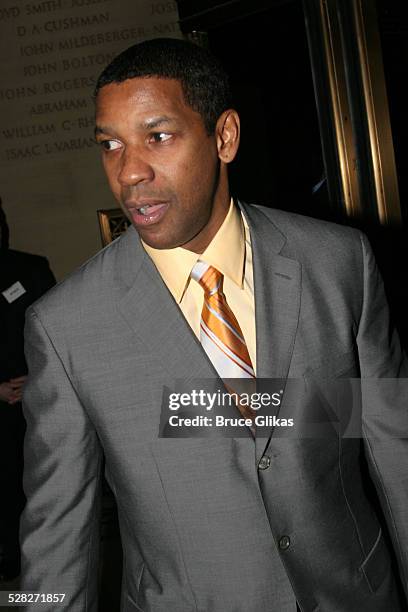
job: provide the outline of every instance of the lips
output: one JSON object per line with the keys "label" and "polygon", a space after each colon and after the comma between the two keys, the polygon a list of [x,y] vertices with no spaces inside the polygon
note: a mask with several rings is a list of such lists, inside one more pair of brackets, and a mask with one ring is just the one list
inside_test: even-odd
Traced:
{"label": "lips", "polygon": [[139,201],[137,202],[126,202],[126,207],[131,215],[132,221],[135,226],[144,227],[155,224],[161,220],[168,208],[168,202],[148,201]]}

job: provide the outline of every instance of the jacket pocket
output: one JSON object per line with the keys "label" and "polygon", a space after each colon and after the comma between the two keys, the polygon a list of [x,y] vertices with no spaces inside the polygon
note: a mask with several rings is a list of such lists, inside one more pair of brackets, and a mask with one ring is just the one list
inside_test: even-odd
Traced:
{"label": "jacket pocket", "polygon": [[381,528],[372,548],[366,557],[360,568],[366,579],[371,591],[376,592],[381,585],[390,570],[390,560],[387,548],[383,538]]}
{"label": "jacket pocket", "polygon": [[352,351],[336,353],[338,352],[334,351],[324,357],[326,358],[323,363],[319,358],[320,364],[315,364],[307,368],[304,374],[304,378],[323,379],[348,378],[357,377],[357,379],[360,375],[355,353]]}

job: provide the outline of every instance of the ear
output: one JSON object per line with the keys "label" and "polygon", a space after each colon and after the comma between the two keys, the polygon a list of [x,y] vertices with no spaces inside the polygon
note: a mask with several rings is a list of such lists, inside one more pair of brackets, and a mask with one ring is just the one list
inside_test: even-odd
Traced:
{"label": "ear", "polygon": [[238,113],[234,109],[230,109],[223,112],[218,119],[216,126],[216,138],[218,154],[219,159],[225,163],[230,163],[235,157],[239,146],[240,136],[240,121]]}

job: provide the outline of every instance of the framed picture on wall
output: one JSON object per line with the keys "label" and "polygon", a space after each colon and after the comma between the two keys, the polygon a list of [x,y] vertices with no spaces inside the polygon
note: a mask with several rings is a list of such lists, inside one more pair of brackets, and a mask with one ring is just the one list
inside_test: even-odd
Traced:
{"label": "framed picture on wall", "polygon": [[101,235],[102,245],[105,246],[120,236],[127,228],[130,224],[130,222],[119,207],[115,209],[103,209],[97,210],[98,217]]}

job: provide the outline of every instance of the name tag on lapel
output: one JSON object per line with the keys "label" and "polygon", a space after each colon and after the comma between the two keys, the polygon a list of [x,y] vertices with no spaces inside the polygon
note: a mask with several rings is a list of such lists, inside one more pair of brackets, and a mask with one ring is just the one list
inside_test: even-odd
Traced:
{"label": "name tag on lapel", "polygon": [[13,302],[25,293],[27,292],[19,281],[18,281],[12,285],[7,289],[2,292],[2,294],[10,305]]}

